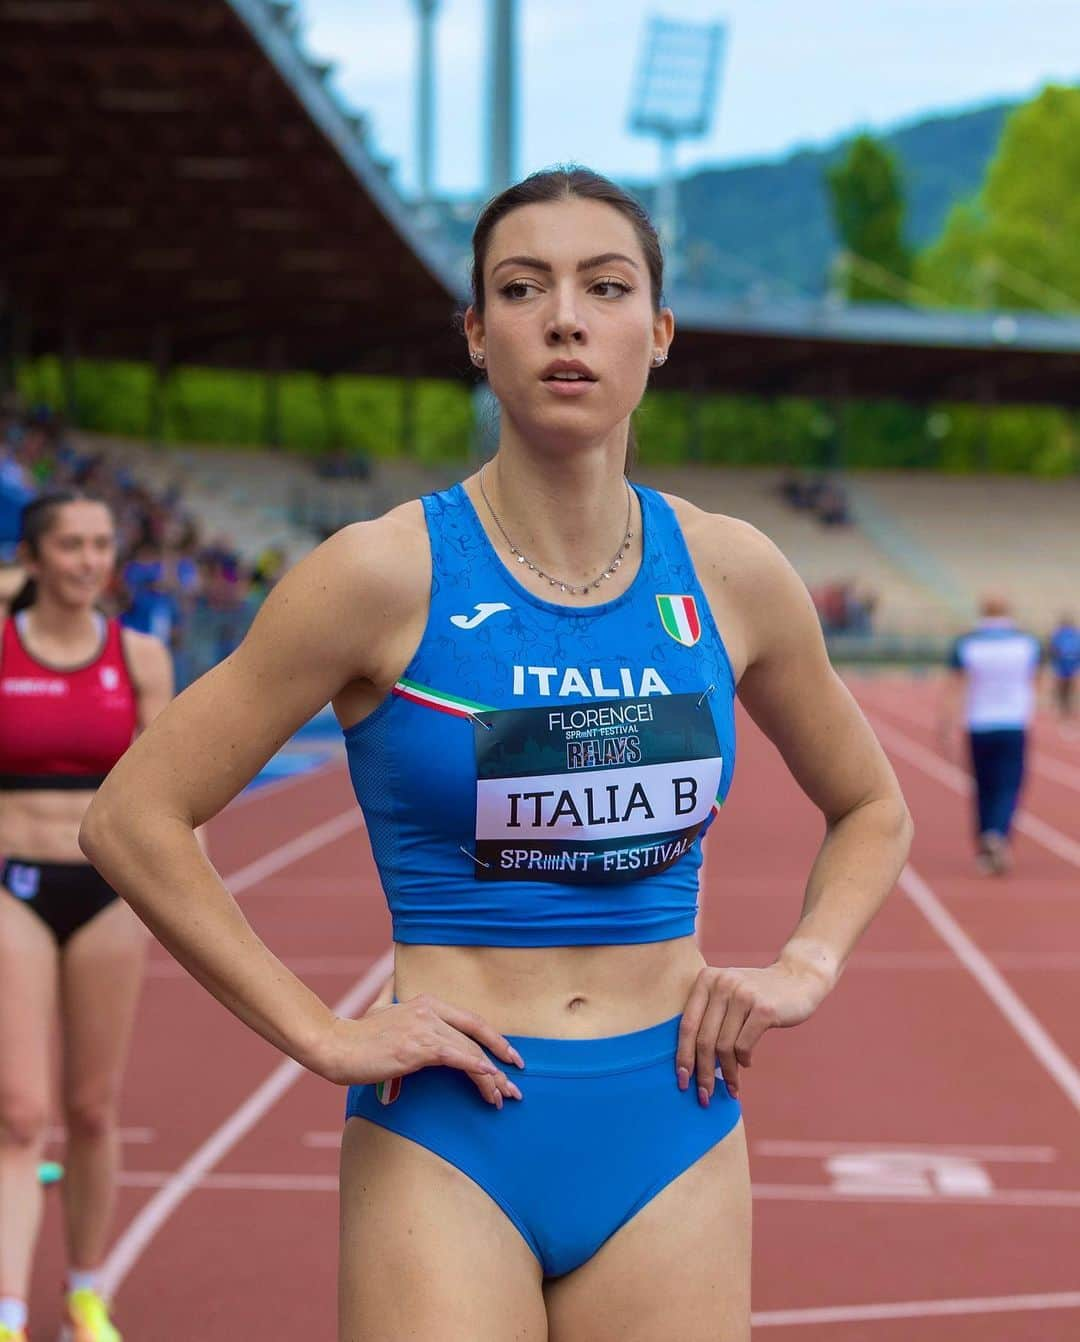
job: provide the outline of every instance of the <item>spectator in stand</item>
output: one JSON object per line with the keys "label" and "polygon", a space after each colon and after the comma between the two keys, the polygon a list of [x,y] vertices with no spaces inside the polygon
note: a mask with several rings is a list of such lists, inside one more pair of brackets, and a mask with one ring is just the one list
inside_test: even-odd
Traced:
{"label": "spectator in stand", "polygon": [[847,525],[851,520],[846,491],[838,480],[825,478],[817,494],[815,509],[818,519],[826,526]]}
{"label": "spectator in stand", "polygon": [[250,612],[247,604],[250,591],[250,579],[228,537],[217,537],[199,556],[199,583],[192,637],[192,674],[198,676],[230,654],[239,643],[249,622]]}
{"label": "spectator in stand", "polygon": [[1039,640],[1017,627],[1006,599],[998,594],[986,594],[980,602],[980,620],[973,630],[957,639],[951,658],[952,670],[942,708],[940,728],[946,747],[950,746],[962,723],[966,728],[975,783],[977,860],[981,870],[1001,876],[1011,867],[1010,832],[1024,777],[1027,732],[1035,704],[1035,687],[1041,656]]}
{"label": "spectator in stand", "polygon": [[13,426],[7,432],[3,446],[0,450],[0,557],[9,562],[13,560],[20,535],[22,512],[37,491],[29,474],[16,455],[16,446],[22,439],[17,427]]}
{"label": "spectator in stand", "polygon": [[1054,696],[1060,719],[1063,723],[1070,721],[1076,713],[1075,694],[1076,681],[1080,676],[1080,631],[1072,614],[1064,613],[1048,641],[1048,660],[1053,674]]}
{"label": "spectator in stand", "polygon": [[260,555],[251,574],[252,591],[260,604],[282,575],[286,566],[286,555],[280,546],[268,546]]}
{"label": "spectator in stand", "polygon": [[180,605],[175,592],[167,579],[162,548],[153,536],[151,527],[147,525],[132,557],[124,566],[122,577],[128,596],[127,608],[122,617],[123,626],[154,636],[167,647],[171,647],[181,613]]}
{"label": "spectator in stand", "polygon": [[877,593],[868,588],[859,588],[853,581],[846,584],[845,632],[858,635],[870,635],[873,631],[873,615],[878,602]]}
{"label": "spectator in stand", "polygon": [[227,537],[213,546],[208,568],[214,584],[212,638],[202,640],[209,653],[197,667],[191,653],[195,639],[192,628],[199,602],[200,560],[197,530],[184,513],[180,487],[174,483],[160,495],[143,486],[127,467],[102,453],[90,453],[66,432],[62,420],[44,406],[23,414],[13,402],[7,402],[0,417],[0,604],[23,583],[21,568],[4,569],[5,558],[11,560],[21,510],[41,488],[72,487],[105,501],[113,513],[119,565],[116,578],[102,597],[103,606],[112,614],[124,613],[123,623],[136,631],[153,632],[168,644],[174,655],[181,685],[234,649],[249,618],[247,574]]}
{"label": "spectator in stand", "polygon": [[804,506],[804,486],[802,478],[798,472],[788,467],[784,472],[778,484],[778,491],[785,502],[792,508],[799,509]]}
{"label": "spectator in stand", "polygon": [[828,635],[844,631],[846,619],[846,601],[845,584],[840,581],[831,581],[818,589],[817,597],[815,601],[824,632]]}

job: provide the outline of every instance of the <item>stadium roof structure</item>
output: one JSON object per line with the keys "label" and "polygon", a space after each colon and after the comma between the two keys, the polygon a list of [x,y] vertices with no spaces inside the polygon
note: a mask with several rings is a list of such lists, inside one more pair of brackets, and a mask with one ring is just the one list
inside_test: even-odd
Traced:
{"label": "stadium roof structure", "polygon": [[77,350],[83,355],[244,367],[454,374],[469,364],[452,318],[460,282],[435,242],[418,230],[366,145],[362,120],[347,110],[329,87],[330,68],[304,55],[290,5],[263,0],[0,0],[0,277],[19,326],[14,339],[32,352]]}
{"label": "stadium roof structure", "polygon": [[[451,377],[472,375],[454,319],[467,294],[461,267],[399,198],[365,140],[363,120],[341,103],[329,83],[329,67],[303,52],[291,6],[281,0],[0,0],[0,300],[16,355],[53,353],[233,367]],[[680,334],[657,387],[777,394],[1080,404],[1080,320],[1027,314],[965,314],[803,303],[738,304],[688,292],[672,295]]]}
{"label": "stadium roof structure", "polygon": [[671,299],[677,320],[677,337],[666,371],[673,370],[681,387],[745,393],[867,398],[892,398],[916,402],[955,401],[1080,405],[1080,320],[1028,312],[960,312],[865,304],[849,305],[810,300],[747,304],[711,301],[702,295],[676,294]]}

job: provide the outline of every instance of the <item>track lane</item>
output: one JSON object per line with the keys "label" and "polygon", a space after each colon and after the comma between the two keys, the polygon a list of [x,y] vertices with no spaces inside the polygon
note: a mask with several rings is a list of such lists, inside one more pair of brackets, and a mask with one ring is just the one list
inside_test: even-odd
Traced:
{"label": "track lane", "polygon": [[[176,1171],[203,1140],[235,1112],[281,1060],[278,1053],[236,1020],[188,976],[157,975],[156,967],[175,964],[158,943],[152,943],[122,1102],[125,1127],[131,1114],[145,1115],[139,1125],[155,1130],[154,1146],[125,1151],[127,1167]],[[341,811],[349,789],[343,770],[326,769],[289,789],[265,792],[210,821],[210,850],[216,866],[228,875],[266,857],[268,850],[286,847]],[[259,887],[252,883],[240,898],[252,923],[274,950],[295,956],[314,946],[323,956],[349,949],[363,952],[366,938],[356,928],[356,903],[350,908],[343,897],[319,900],[319,932],[311,936],[309,918],[282,917],[282,900],[246,903]],[[58,1285],[63,1275],[57,1197],[51,1195],[31,1289],[31,1315],[36,1328],[54,1335],[59,1319]],[[323,873],[342,878],[370,864],[370,848],[356,809],[352,826],[303,859],[303,871],[314,881]],[[155,1189],[122,1184],[114,1223],[118,1236],[153,1200]],[[371,919],[372,934],[379,939],[367,957],[369,961],[389,944],[388,928]],[[152,1296],[145,1318],[153,1318],[160,1298]],[[287,883],[287,875],[279,868],[272,879]]]}
{"label": "track lane", "polygon": [[[907,898],[895,894],[868,934],[836,993],[805,1028],[767,1036],[744,1087],[756,1187],[755,1326],[815,1342],[828,1339],[1011,1342],[1057,1342],[1080,1328],[1080,1313],[1071,1303],[1076,1205],[1054,1205],[1053,1195],[1080,1190],[1075,1111]],[[246,1336],[331,1338],[333,1330],[336,1150],[326,1136],[340,1130],[340,1093],[305,1076],[221,1162],[166,1223],[127,1281],[120,1300],[129,1335],[179,1342],[197,1318],[201,1342]],[[918,821],[915,865],[960,923],[1073,1055],[1061,1016],[1080,1022],[1080,1012],[1055,1004],[1050,985],[1078,977],[1063,948],[1080,945],[1080,911],[1061,860],[1022,839],[1023,873],[1006,890],[971,874],[962,799],[898,760]],[[803,882],[821,833],[818,817],[789,781],[775,752],[742,717],[737,786],[709,839],[701,938],[715,963],[770,959],[798,917]],[[388,925],[363,836],[352,849],[333,845],[241,896],[245,911],[285,958],[327,967],[312,982],[329,998],[349,983],[348,959],[374,955]],[[264,1075],[275,1054],[226,1014],[196,986],[163,972],[146,995],[161,1002],[137,1069],[150,1068],[154,1042],[169,1036],[173,1091],[147,1088],[145,1104],[124,1125],[173,1126],[164,1145],[130,1147],[127,1164],[149,1176],[175,1170],[192,1133],[203,1055],[220,1052],[244,1080]],[[780,1142],[845,1144],[877,1152],[887,1145],[1053,1153],[1048,1160],[982,1159],[994,1185],[990,1198],[950,1200],[943,1195],[838,1197],[825,1155],[777,1155]],[[348,782],[320,782],[326,793],[302,823],[319,824],[337,809]],[[239,862],[256,860],[260,841],[224,827],[221,838]],[[125,1188],[125,1205],[146,1201],[154,1189]],[[1045,956],[1028,969],[1008,967],[1008,956]],[[1046,1199],[1034,1205],[1007,1202],[1007,1195]],[[1034,986],[1046,985],[1045,1003],[1027,996]],[[278,1179],[277,1187],[252,1187],[266,1174]]]}
{"label": "track lane", "polygon": [[[756,1194],[755,1308],[758,1327],[780,1327],[766,1318],[777,1310],[1061,1292],[1075,1286],[1068,1206],[1053,1206],[1055,1192],[1080,1193],[1076,1111],[958,962],[943,962],[941,940],[906,898],[894,894],[860,946],[841,984],[810,1024],[766,1037],[743,1088]],[[740,721],[740,763],[732,798],[711,835],[702,938],[713,963],[729,963],[724,946],[778,947],[798,916],[803,882],[821,832],[816,815],[790,782],[778,758],[743,716]],[[990,1168],[994,1187],[1046,1200],[1027,1209],[992,1198],[950,1202],[939,1193],[905,1199],[835,1200],[825,1159],[783,1159],[767,1153],[771,1140],[857,1141],[873,1151],[889,1143],[1024,1145],[1053,1146],[1058,1155],[1047,1167]],[[953,851],[965,841],[962,798],[942,802],[941,788],[914,770],[900,771],[917,818],[916,868],[934,872],[934,890],[948,889],[950,910],[964,920],[977,903],[950,897],[956,882],[988,887],[962,871]],[[860,1316],[849,1323],[789,1324],[801,1337],[847,1336],[874,1340],[896,1335],[897,1323]],[[1021,1310],[1024,1338],[1060,1338],[1060,1312]],[[954,1318],[928,1312],[918,1327],[919,1338],[961,1337]],[[980,1338],[1017,1338],[1016,1319],[992,1313],[978,1323]],[[994,930],[1005,953],[1013,919],[1007,909],[984,913],[982,931]],[[1065,910],[1056,937],[1080,931],[1080,908],[1059,896],[1050,903]],[[1060,890],[1069,868],[1043,853],[1043,885]],[[910,958],[934,954],[935,968],[922,970]],[[858,970],[877,956],[873,973]]]}

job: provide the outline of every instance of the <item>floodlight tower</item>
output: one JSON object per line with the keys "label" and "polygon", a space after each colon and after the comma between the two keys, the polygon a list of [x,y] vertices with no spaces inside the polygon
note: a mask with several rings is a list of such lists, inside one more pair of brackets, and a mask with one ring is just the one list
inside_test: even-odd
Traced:
{"label": "floodlight tower", "polygon": [[434,49],[435,20],[440,0],[415,0],[419,18],[418,45],[417,120],[418,205],[425,206],[431,202],[434,192],[434,166],[435,72]]}
{"label": "floodlight tower", "polygon": [[633,133],[656,136],[660,145],[660,171],[657,184],[657,222],[671,274],[676,276],[680,265],[676,163],[676,151],[679,140],[704,137],[711,126],[726,32],[724,23],[694,24],[652,18],[646,32],[630,116],[630,128]]}
{"label": "floodlight tower", "polygon": [[517,0],[490,0],[489,23],[488,191],[491,195],[501,191],[514,180],[517,143]]}

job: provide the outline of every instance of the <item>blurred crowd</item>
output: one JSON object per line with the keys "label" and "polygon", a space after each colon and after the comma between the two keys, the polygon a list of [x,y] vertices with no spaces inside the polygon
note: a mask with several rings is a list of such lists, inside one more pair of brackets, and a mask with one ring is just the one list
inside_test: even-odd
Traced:
{"label": "blurred crowd", "polygon": [[256,610],[285,567],[283,552],[269,547],[254,564],[245,563],[228,536],[203,537],[197,520],[186,510],[179,483],[155,494],[122,465],[83,447],[56,415],[43,406],[27,412],[9,404],[0,414],[0,595],[8,599],[21,584],[17,547],[22,509],[39,491],[75,487],[109,504],[116,522],[118,563],[107,605],[129,626],[160,637],[173,652],[178,688],[188,683],[235,649]]}
{"label": "blurred crowd", "polygon": [[805,477],[793,470],[787,470],[780,480],[779,491],[785,502],[794,509],[808,512],[825,526],[847,525],[852,521],[851,512],[846,490],[839,479],[825,474]]}
{"label": "blurred crowd", "polygon": [[[873,633],[873,619],[878,600],[876,592],[850,578],[839,578],[810,587],[810,592],[826,635],[840,634],[869,635]],[[794,470],[787,470],[781,478],[777,489],[786,504],[797,510],[809,513],[825,527],[849,526],[853,520],[847,492],[842,482],[834,476],[823,474],[805,476]]]}
{"label": "blurred crowd", "polygon": [[809,587],[810,592],[825,634],[870,635],[873,631],[873,616],[878,600],[877,593],[849,578],[843,578]]}

